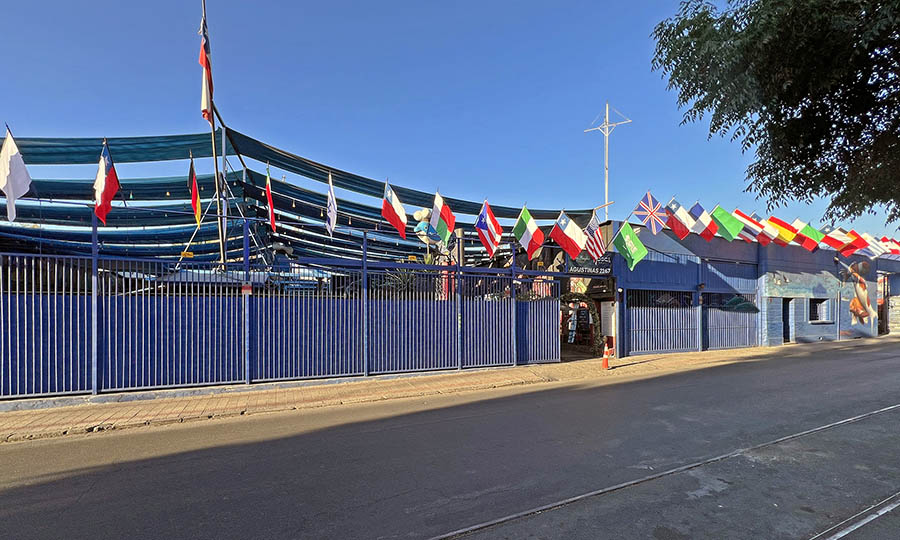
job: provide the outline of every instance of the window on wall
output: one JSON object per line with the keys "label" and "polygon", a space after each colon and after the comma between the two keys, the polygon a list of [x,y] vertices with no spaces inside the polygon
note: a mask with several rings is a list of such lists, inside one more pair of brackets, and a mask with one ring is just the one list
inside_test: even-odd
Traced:
{"label": "window on wall", "polygon": [[831,299],[814,299],[809,299],[809,322],[832,322],[831,311]]}

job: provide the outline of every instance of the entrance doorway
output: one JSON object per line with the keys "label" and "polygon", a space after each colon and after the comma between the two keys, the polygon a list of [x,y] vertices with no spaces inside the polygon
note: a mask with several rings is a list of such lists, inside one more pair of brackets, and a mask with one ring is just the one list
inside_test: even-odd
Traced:
{"label": "entrance doorway", "polygon": [[782,309],[783,342],[788,343],[791,341],[791,323],[790,316],[792,299],[788,298],[783,298]]}

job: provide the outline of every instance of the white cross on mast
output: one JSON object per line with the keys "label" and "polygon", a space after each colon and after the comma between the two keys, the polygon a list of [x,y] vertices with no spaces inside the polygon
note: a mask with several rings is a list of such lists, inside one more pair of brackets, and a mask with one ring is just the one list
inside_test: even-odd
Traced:
{"label": "white cross on mast", "polygon": [[610,122],[609,112],[610,108],[609,103],[606,102],[604,122],[597,126],[584,130],[585,134],[592,131],[600,131],[604,136],[604,188],[605,196],[604,201],[605,219],[608,220],[609,196],[609,136],[613,131],[615,127],[632,122],[633,121],[614,108],[612,110],[625,120],[614,122]]}

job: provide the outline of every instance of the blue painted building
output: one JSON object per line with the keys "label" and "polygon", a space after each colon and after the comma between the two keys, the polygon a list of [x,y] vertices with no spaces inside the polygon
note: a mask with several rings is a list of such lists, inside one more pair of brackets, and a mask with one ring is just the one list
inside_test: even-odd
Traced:
{"label": "blue painted building", "polygon": [[[614,259],[613,272],[617,294],[617,353],[621,356],[648,353],[692,351],[760,346],[775,346],[790,342],[848,339],[879,335],[879,299],[887,306],[900,304],[891,300],[900,293],[900,286],[889,287],[900,275],[900,258],[883,256],[874,260],[864,256],[840,257],[831,249],[821,248],[812,254],[799,246],[763,246],[738,240],[730,242],[718,237],[708,242],[693,233],[681,242],[668,230],[655,235],[644,227],[634,227],[650,254],[630,272],[621,256]],[[611,238],[621,222],[606,223],[605,237]],[[890,317],[890,308],[883,308],[880,316]],[[882,324],[882,333],[890,327]]]}

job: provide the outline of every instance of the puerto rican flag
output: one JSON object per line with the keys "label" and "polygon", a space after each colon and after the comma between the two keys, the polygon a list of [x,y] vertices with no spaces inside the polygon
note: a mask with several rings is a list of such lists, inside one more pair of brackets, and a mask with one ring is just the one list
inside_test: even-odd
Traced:
{"label": "puerto rican flag", "polygon": [[605,254],[607,247],[600,228],[600,221],[597,215],[597,211],[593,211],[591,219],[584,231],[587,238],[585,246],[589,254],[594,261],[598,260]]}
{"label": "puerto rican flag", "polygon": [[95,199],[95,213],[101,222],[106,226],[106,218],[111,209],[111,202],[120,188],[119,182],[114,164],[112,160],[106,140],[104,139],[98,166],[98,172],[94,183]]}
{"label": "puerto rican flag", "polygon": [[493,257],[501,242],[503,230],[493,213],[491,208],[487,200],[485,200],[475,223],[475,227],[481,242],[488,253],[489,257]]}
{"label": "puerto rican flag", "polygon": [[673,198],[666,206],[667,219],[666,224],[680,240],[684,240],[690,233],[696,222],[689,212]]}
{"label": "puerto rican flag", "polygon": [[211,72],[210,44],[209,40],[207,23],[204,15],[201,21],[201,27],[199,32],[201,36],[201,47],[198,60],[202,68],[201,110],[202,115],[213,127],[213,82]]}
{"label": "puerto rican flag", "polygon": [[634,215],[638,217],[642,222],[655,235],[666,227],[666,221],[667,215],[661,204],[649,192],[643,197],[634,211]]}
{"label": "puerto rican flag", "polygon": [[704,208],[698,202],[691,208],[690,213],[695,220],[694,226],[690,230],[699,235],[708,242],[712,240],[718,230],[718,227]]}
{"label": "puerto rican flag", "polygon": [[396,228],[402,238],[406,240],[406,234],[407,218],[405,210],[402,204],[391,186],[386,181],[382,209],[382,216]]}
{"label": "puerto rican flag", "polygon": [[551,231],[550,235],[553,240],[562,247],[565,252],[574,260],[583,250],[588,238],[583,231],[562,211],[561,211]]}

